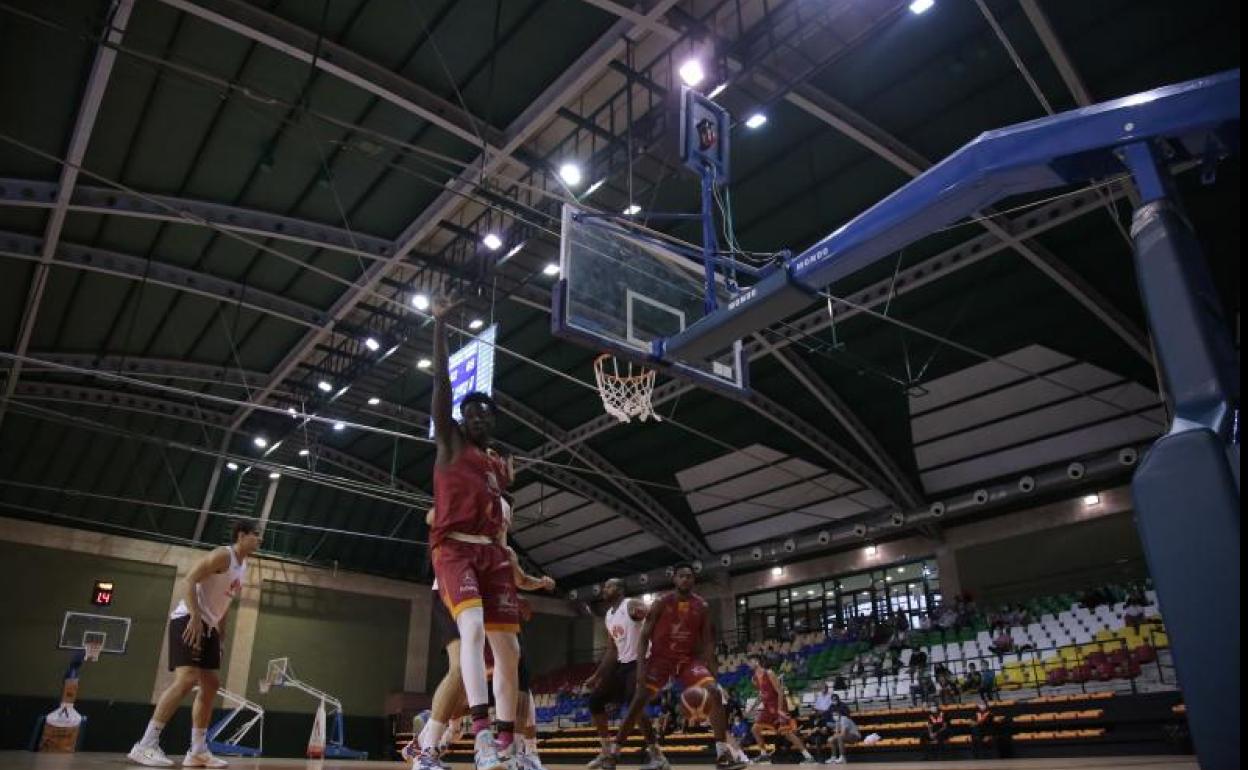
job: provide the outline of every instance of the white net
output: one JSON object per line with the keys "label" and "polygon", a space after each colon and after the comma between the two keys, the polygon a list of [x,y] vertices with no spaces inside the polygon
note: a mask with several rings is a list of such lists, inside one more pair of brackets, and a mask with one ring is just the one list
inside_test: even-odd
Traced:
{"label": "white net", "polygon": [[595,374],[599,392],[606,412],[622,422],[629,422],[635,417],[645,421],[651,418],[661,422],[660,417],[654,412],[651,399],[656,377],[656,371],[626,362],[621,367],[621,362],[609,354],[603,354],[594,360]]}

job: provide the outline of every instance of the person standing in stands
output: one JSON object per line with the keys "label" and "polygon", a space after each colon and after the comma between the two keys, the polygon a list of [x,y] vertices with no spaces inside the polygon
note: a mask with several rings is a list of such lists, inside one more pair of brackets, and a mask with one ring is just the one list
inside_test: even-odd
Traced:
{"label": "person standing in stands", "polygon": [[945,744],[949,737],[949,727],[945,715],[937,705],[931,704],[927,718],[927,728],[923,738],[926,749],[925,754],[925,759],[933,759],[943,754]]}

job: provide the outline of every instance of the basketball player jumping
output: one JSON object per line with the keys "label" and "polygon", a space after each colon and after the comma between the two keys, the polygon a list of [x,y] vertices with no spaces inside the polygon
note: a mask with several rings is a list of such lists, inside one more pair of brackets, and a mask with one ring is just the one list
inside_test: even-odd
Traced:
{"label": "basketball player jumping", "polygon": [[[641,601],[625,598],[623,580],[611,579],[603,585],[603,596],[607,605],[604,621],[613,643],[607,648],[594,674],[584,684],[590,690],[589,711],[598,733],[602,748],[600,756],[588,764],[589,770],[599,770],[605,758],[609,755],[611,742],[607,714],[607,705],[614,704],[626,707],[633,701],[637,683],[636,669],[640,651],[641,633],[647,610]],[[649,757],[642,770],[670,770],[670,765],[662,753],[650,720],[643,710],[639,715]]]}
{"label": "basketball player jumping", "polygon": [[[435,770],[446,767],[440,760],[440,756],[446,746],[453,742],[460,715],[467,704],[460,667],[460,642],[458,630],[439,594],[436,582],[433,588],[433,605],[431,623],[432,633],[436,646],[445,648],[448,656],[448,669],[434,693],[430,716],[420,733],[403,752],[405,758],[413,759],[413,770]],[[524,572],[512,550],[504,545],[511,560],[513,575],[517,588],[525,591],[555,591],[555,581],[548,577],[537,578]],[[519,709],[522,715],[533,711],[533,702],[522,652],[518,665]],[[522,766],[528,770],[540,768],[534,736],[527,736],[520,757]],[[435,510],[430,509],[425,522],[432,525]],[[536,726],[525,722],[530,731]]]}
{"label": "basketball player jumping", "polygon": [[638,687],[614,742],[608,748],[600,764],[601,770],[615,770],[620,751],[645,707],[673,678],[679,679],[685,689],[699,687],[705,689],[707,714],[716,742],[716,770],[739,770],[747,765],[739,747],[728,738],[726,713],[713,668],[717,662],[714,646],[714,635],[708,602],[693,591],[695,572],[691,564],[680,564],[674,570],[675,590],[664,595],[650,607],[641,631],[638,650],[649,650],[646,658],[638,660],[637,673]]}
{"label": "basketball player jumping", "polygon": [[766,743],[761,731],[763,727],[771,727],[778,735],[786,738],[792,746],[800,752],[803,758],[800,764],[805,765],[817,764],[801,737],[797,733],[797,725],[794,719],[784,711],[783,706],[787,699],[783,684],[777,674],[771,668],[765,655],[758,654],[750,656],[749,660],[753,673],[754,683],[760,696],[761,706],[752,728],[753,734],[762,752],[755,760],[756,763],[771,763],[771,754],[766,751]]}
{"label": "basketball player jumping", "polygon": [[170,767],[174,765],[159,746],[161,732],[187,694],[198,684],[199,690],[192,707],[191,746],[183,760],[182,767],[224,768],[229,764],[214,755],[208,749],[206,736],[220,682],[217,672],[220,667],[225,616],[244,583],[247,560],[261,545],[261,535],[255,522],[240,519],[234,524],[232,544],[214,549],[195,565],[187,577],[185,595],[171,614],[168,625],[169,669],[175,672],[174,680],[160,697],[144,734],[127,755],[132,762],[153,767]]}
{"label": "basketball player jumping", "polygon": [[[505,529],[502,495],[509,476],[509,466],[490,448],[495,422],[495,407],[488,394],[468,392],[461,401],[462,424],[453,419],[446,318],[454,303],[442,294],[433,299],[434,335],[432,413],[436,445],[434,476],[435,517],[430,533],[433,566],[442,599],[452,616],[460,638],[460,670],[472,714],[476,770],[499,770],[511,766],[518,695],[519,606],[509,553],[497,540]],[[488,639],[495,661],[493,684],[497,717],[497,741],[489,727],[489,689],[483,649]]]}

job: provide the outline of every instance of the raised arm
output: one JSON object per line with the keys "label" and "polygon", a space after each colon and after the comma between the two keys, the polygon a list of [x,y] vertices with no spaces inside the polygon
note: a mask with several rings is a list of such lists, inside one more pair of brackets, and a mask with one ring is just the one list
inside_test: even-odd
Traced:
{"label": "raised arm", "polygon": [[446,316],[455,304],[447,295],[439,294],[433,297],[431,311],[434,318],[432,375],[433,383],[431,409],[436,445],[436,463],[441,466],[453,462],[460,430],[452,415],[452,389],[449,374],[449,361]]}

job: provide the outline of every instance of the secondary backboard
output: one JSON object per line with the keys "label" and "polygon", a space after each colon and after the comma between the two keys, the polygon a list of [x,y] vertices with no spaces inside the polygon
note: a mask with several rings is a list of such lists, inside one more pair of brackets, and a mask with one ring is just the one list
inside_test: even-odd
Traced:
{"label": "secondary backboard", "polygon": [[[563,212],[561,248],[561,277],[552,312],[552,330],[557,336],[661,370],[734,395],[743,394],[749,383],[740,341],[706,360],[656,360],[651,343],[678,333],[704,316],[705,291],[702,264],[675,251],[658,239],[634,227],[584,212],[567,204]],[[716,289],[718,302],[723,307],[731,297],[721,282]]]}
{"label": "secondary backboard", "polygon": [[131,625],[131,618],[70,611],[65,611],[57,646],[61,649],[85,650],[89,642],[102,642],[101,652],[116,654],[125,654]]}

